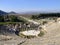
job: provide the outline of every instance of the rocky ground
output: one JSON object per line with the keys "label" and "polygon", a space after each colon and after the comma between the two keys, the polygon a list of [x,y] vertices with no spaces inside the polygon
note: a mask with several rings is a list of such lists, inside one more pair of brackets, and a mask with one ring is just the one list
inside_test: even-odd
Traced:
{"label": "rocky ground", "polygon": [[19,45],[25,42],[27,40],[25,39],[20,37],[16,35],[14,31],[6,30],[5,28],[7,27],[3,26],[0,26],[0,45]]}
{"label": "rocky ground", "polygon": [[0,35],[0,45],[60,45],[60,23],[59,22],[55,22],[45,27],[46,28],[46,32],[44,36],[40,37],[31,38],[31,39],[22,38],[16,35],[14,34],[16,33],[10,33],[10,36],[9,34],[8,36],[9,33],[6,33],[7,35]]}
{"label": "rocky ground", "polygon": [[35,38],[26,40],[26,42],[21,45],[60,45],[60,23],[56,22],[58,23],[54,23],[46,27],[47,31],[46,29],[47,33],[44,33],[46,34],[42,37]]}
{"label": "rocky ground", "polygon": [[26,41],[26,39],[19,37],[15,35],[11,36],[0,35],[0,45],[20,45]]}

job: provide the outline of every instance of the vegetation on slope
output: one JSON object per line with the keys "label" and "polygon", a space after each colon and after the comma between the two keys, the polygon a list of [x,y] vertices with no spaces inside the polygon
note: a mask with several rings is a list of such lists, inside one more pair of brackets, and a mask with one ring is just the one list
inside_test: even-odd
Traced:
{"label": "vegetation on slope", "polygon": [[41,13],[43,14],[33,15],[30,17],[33,19],[40,19],[43,18],[41,19],[52,17],[60,17],[60,13]]}
{"label": "vegetation on slope", "polygon": [[9,15],[3,16],[5,15],[0,15],[0,24],[10,24],[11,23],[12,24],[21,22],[24,23],[27,21],[22,18],[14,15]]}

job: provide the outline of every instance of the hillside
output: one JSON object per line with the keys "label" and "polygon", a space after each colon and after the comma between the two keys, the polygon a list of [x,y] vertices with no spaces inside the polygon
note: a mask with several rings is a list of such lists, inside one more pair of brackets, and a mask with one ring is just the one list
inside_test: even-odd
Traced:
{"label": "hillside", "polygon": [[8,13],[1,10],[0,11],[0,15],[7,15]]}

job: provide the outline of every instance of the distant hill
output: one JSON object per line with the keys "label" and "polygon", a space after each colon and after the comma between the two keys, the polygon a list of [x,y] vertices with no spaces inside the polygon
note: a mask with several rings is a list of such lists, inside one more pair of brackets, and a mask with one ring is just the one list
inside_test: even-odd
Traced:
{"label": "distant hill", "polygon": [[16,12],[12,11],[7,14],[18,14]]}
{"label": "distant hill", "polygon": [[8,13],[1,10],[0,11],[0,15],[7,15]]}
{"label": "distant hill", "polygon": [[19,13],[13,12],[15,11],[7,12],[0,10],[0,15],[15,15]]}

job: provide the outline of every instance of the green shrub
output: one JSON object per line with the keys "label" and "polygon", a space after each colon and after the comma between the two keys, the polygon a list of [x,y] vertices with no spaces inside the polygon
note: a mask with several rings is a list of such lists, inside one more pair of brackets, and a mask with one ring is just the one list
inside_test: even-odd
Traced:
{"label": "green shrub", "polygon": [[43,21],[43,25],[47,23],[47,21]]}
{"label": "green shrub", "polygon": [[44,35],[44,31],[40,31],[40,34],[37,35],[40,36],[40,37]]}

